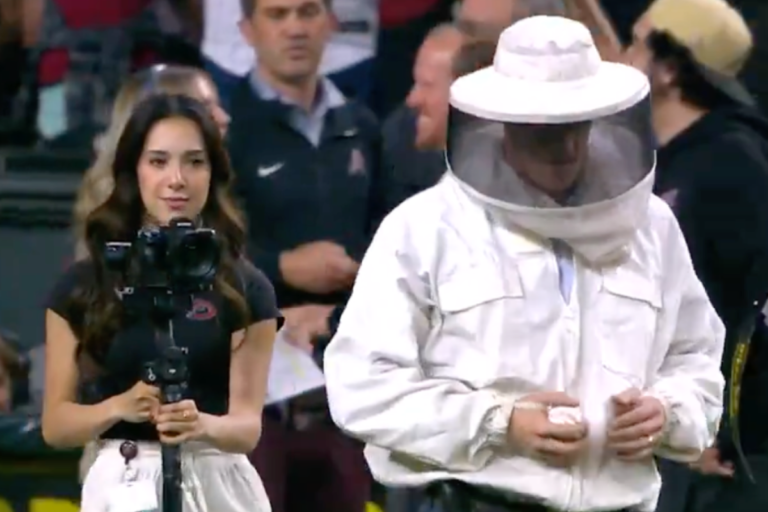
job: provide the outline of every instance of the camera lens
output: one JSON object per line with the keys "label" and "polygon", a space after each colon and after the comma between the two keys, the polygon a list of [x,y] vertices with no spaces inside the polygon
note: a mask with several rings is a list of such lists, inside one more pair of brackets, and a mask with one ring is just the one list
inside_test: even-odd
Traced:
{"label": "camera lens", "polygon": [[170,267],[178,278],[186,282],[194,281],[203,282],[208,282],[212,280],[215,274],[219,258],[219,249],[215,234],[212,230],[200,229],[183,234],[173,249],[173,254],[169,256]]}

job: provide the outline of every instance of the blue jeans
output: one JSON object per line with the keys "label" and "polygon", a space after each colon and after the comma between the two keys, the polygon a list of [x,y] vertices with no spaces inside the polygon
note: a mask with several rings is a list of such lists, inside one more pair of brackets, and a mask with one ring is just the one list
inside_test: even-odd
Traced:
{"label": "blue jeans", "polygon": [[204,58],[205,68],[210,77],[217,89],[221,104],[225,111],[229,112],[231,99],[233,93],[236,86],[243,77],[230,72],[220,66],[208,58]]}

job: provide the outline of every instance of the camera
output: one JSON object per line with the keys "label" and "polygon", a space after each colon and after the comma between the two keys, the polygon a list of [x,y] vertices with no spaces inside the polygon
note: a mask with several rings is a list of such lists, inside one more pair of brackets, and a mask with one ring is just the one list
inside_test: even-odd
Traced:
{"label": "camera", "polygon": [[196,227],[193,222],[187,219],[173,219],[168,226],[141,228],[133,242],[109,242],[105,244],[104,257],[108,268],[113,272],[122,274],[131,287],[147,289],[167,289],[179,294],[203,289],[212,284],[215,277],[220,257],[220,249],[215,230]]}
{"label": "camera", "polygon": [[[146,227],[139,230],[133,242],[114,241],[105,243],[103,255],[108,271],[122,276],[124,286],[149,292],[135,297],[126,307],[134,314],[147,315],[155,326],[158,357],[145,365],[144,382],[160,387],[162,403],[175,403],[184,399],[187,391],[188,370],[185,350],[177,345],[174,339],[173,323],[179,311],[189,311],[195,293],[211,289],[220,261],[221,250],[215,230],[197,227],[190,219],[173,219],[167,227]],[[161,448],[163,475],[162,498],[162,510],[168,512],[182,512],[181,486],[182,478],[180,446],[163,444]]]}

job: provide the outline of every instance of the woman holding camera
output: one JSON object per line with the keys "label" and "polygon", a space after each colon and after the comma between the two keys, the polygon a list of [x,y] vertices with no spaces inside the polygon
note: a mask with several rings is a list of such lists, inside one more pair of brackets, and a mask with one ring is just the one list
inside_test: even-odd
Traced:
{"label": "woman holding camera", "polygon": [[[252,451],[259,439],[268,368],[279,317],[271,284],[243,258],[245,230],[229,193],[232,174],[218,128],[202,103],[188,97],[161,95],[148,98],[137,106],[118,141],[113,168],[115,186],[109,198],[87,217],[85,232],[89,257],[72,265],[55,285],[48,301],[46,315],[46,378],[43,417],[43,436],[54,447],[81,447],[96,437],[101,439],[99,454],[83,484],[82,512],[155,509],[161,473],[160,443],[181,445],[183,482],[181,489],[185,510],[225,512],[268,511],[270,507],[259,478],[244,454]],[[147,364],[157,363],[161,348],[150,315],[136,313],[126,305],[141,302],[143,290],[110,272],[103,249],[108,241],[133,242],[139,229],[167,225],[175,218],[187,218],[215,231],[219,247],[219,266],[212,290],[195,293],[190,307],[172,319],[175,342],[185,352],[188,371],[186,400],[162,406],[159,388],[144,383]],[[78,382],[88,381],[88,399],[77,403]],[[139,508],[126,508],[126,497]]]}

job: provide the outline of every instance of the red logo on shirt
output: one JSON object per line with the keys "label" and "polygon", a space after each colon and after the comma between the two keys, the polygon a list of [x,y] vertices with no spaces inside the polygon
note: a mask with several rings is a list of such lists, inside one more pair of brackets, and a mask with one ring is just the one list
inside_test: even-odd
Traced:
{"label": "red logo on shirt", "polygon": [[217,316],[217,309],[210,301],[203,299],[195,298],[191,309],[186,315],[188,319],[202,321],[211,320]]}
{"label": "red logo on shirt", "polygon": [[362,152],[356,148],[351,152],[348,172],[350,176],[358,176],[366,174],[366,166],[365,159]]}

